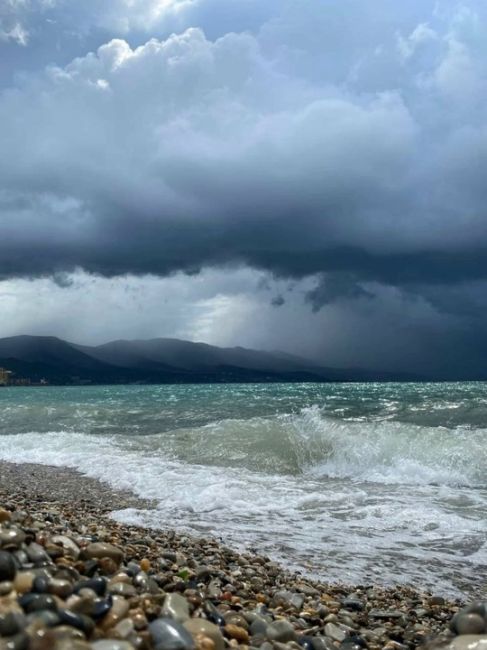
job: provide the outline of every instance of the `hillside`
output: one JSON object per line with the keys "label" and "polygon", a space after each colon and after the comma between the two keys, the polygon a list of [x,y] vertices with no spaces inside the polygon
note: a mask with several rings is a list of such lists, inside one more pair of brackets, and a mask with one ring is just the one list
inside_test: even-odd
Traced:
{"label": "hillside", "polygon": [[219,382],[362,381],[376,380],[411,379],[390,374],[359,370],[336,369],[319,366],[308,360],[282,353],[258,351],[240,347],[226,348],[174,339],[161,338],[148,340],[119,340],[96,346],[76,345],[55,337],[33,336],[24,335],[0,339],[0,366],[14,372],[16,377],[30,378],[34,383],[44,379],[53,384],[73,384],[86,383],[101,384],[124,383],[186,383]]}

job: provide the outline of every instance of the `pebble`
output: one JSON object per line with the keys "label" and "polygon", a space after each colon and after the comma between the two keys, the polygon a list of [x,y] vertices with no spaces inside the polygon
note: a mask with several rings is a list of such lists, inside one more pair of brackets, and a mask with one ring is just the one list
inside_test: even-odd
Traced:
{"label": "pebble", "polygon": [[161,613],[162,616],[166,618],[170,618],[182,624],[190,618],[189,607],[187,600],[184,597],[177,593],[169,593],[165,598]]}
{"label": "pebble", "polygon": [[296,638],[296,633],[291,623],[286,620],[279,620],[266,627],[266,635],[269,641],[277,641],[283,643],[290,641],[294,641]]}
{"label": "pebble", "polygon": [[26,552],[28,557],[30,561],[36,565],[49,564],[51,560],[44,548],[40,545],[33,542],[26,547]]}
{"label": "pebble", "polygon": [[195,639],[199,634],[212,640],[215,646],[215,650],[224,650],[225,645],[223,637],[218,626],[202,618],[192,618],[184,623],[184,627]]}
{"label": "pebble", "polygon": [[[475,637],[475,650],[480,650],[487,620],[485,603],[474,603],[460,611],[458,604],[404,587],[390,589],[357,586],[353,589],[320,584],[284,570],[267,558],[233,552],[211,539],[196,539],[166,531],[147,531],[119,524],[101,515],[99,502],[60,506],[57,502],[10,497],[2,505],[0,480],[0,511],[10,515],[0,525],[0,650],[91,650],[247,650],[382,650],[410,650],[443,633],[443,645],[452,643],[453,650],[464,650],[463,640]],[[447,631],[449,619],[456,613],[451,633]]]}
{"label": "pebble", "polygon": [[73,585],[68,580],[58,579],[52,578],[48,583],[47,589],[50,593],[60,597],[60,598],[65,599],[73,593]]}
{"label": "pebble", "polygon": [[482,601],[478,601],[470,604],[462,609],[461,612],[466,613],[475,613],[481,616],[485,620],[487,621],[487,601],[483,602]]}
{"label": "pebble", "polygon": [[106,593],[107,587],[107,580],[102,577],[94,577],[87,580],[81,580],[76,583],[73,590],[76,594],[82,589],[88,588],[93,590],[97,595],[102,596]]}
{"label": "pebble", "polygon": [[19,632],[24,623],[23,618],[19,613],[13,612],[7,612],[0,615],[0,636],[11,636]]}
{"label": "pebble", "polygon": [[8,638],[8,640],[0,640],[0,650],[27,650],[29,643],[29,639],[28,635],[24,632],[20,632]]}
{"label": "pebble", "polygon": [[133,650],[134,646],[127,641],[114,639],[105,639],[96,641],[91,644],[91,648],[94,650]]}
{"label": "pebble", "polygon": [[443,646],[443,649],[454,650],[487,650],[487,635],[474,635],[468,634],[466,635],[458,636],[453,639],[448,646]]}
{"label": "pebble", "polygon": [[118,637],[126,639],[129,638],[133,638],[135,634],[135,627],[132,618],[125,618],[117,624],[114,628],[114,632],[116,635]]}
{"label": "pebble", "polygon": [[445,605],[445,600],[446,599],[441,596],[433,596],[428,599],[428,605],[431,606],[440,606]]}
{"label": "pebble", "polygon": [[464,612],[462,611],[455,615],[452,620],[451,627],[456,634],[461,635],[481,634],[487,631],[487,625],[485,619],[477,613]]}
{"label": "pebble", "polygon": [[88,545],[84,551],[85,556],[89,559],[97,559],[108,558],[118,564],[120,564],[123,558],[123,551],[119,548],[107,543],[97,542]]}
{"label": "pebble", "polygon": [[313,650],[336,650],[336,646],[331,639],[326,637],[317,636],[312,638],[311,644],[312,644]]}
{"label": "pebble", "polygon": [[[16,574],[13,584],[16,591],[20,594],[28,592],[32,589],[34,580],[35,578],[35,574],[29,571],[21,571]],[[0,564],[1,566],[1,559]]]}
{"label": "pebble", "polygon": [[353,611],[362,611],[364,608],[364,602],[357,596],[352,594],[346,597],[342,602],[343,606],[347,609]]}
{"label": "pebble", "polygon": [[3,596],[8,595],[13,589],[13,583],[10,581],[2,581],[4,582],[0,582],[0,597]]}
{"label": "pebble", "polygon": [[273,597],[271,601],[271,606],[275,607],[279,606],[290,607],[297,609],[301,609],[303,605],[305,598],[303,594],[293,593],[289,591],[278,591]]}
{"label": "pebble", "polygon": [[129,610],[129,604],[123,597],[119,596],[113,596],[112,605],[107,614],[103,619],[101,624],[103,629],[109,629],[117,624],[121,620],[125,617]]}
{"label": "pebble", "polygon": [[387,610],[371,609],[368,614],[370,618],[387,619],[391,619],[400,618],[403,616],[403,612],[396,610]]}
{"label": "pebble", "polygon": [[195,650],[195,644],[192,636],[182,625],[171,619],[157,619],[150,624],[149,628],[155,650]]}
{"label": "pebble", "polygon": [[249,635],[246,629],[240,626],[232,624],[227,624],[224,628],[225,633],[231,638],[235,639],[240,642],[247,645],[249,642]]}
{"label": "pebble", "polygon": [[58,607],[57,603],[53,597],[48,595],[29,593],[20,597],[18,601],[26,613],[48,610],[53,611],[57,611]]}
{"label": "pebble", "polygon": [[346,634],[343,629],[342,629],[337,625],[333,623],[326,623],[324,630],[325,635],[330,638],[334,641],[341,643],[346,638]]}
{"label": "pebble", "polygon": [[17,528],[13,527],[9,529],[0,530],[0,546],[4,549],[10,550],[14,549],[18,549],[25,540],[26,536],[24,532]]}
{"label": "pebble", "polygon": [[198,634],[195,639],[196,646],[197,650],[215,650],[215,643],[208,637],[202,634]]}
{"label": "pebble", "polygon": [[14,580],[16,573],[16,567],[15,563],[11,554],[6,551],[0,551],[0,582],[10,581]]}
{"label": "pebble", "polygon": [[133,585],[121,582],[114,583],[116,584],[109,585],[109,590],[111,594],[127,597],[135,596],[137,592],[135,587]]}

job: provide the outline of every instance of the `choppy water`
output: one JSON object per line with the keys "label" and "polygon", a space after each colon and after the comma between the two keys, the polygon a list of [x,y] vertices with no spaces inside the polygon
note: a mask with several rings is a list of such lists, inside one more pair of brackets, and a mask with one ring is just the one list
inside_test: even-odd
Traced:
{"label": "choppy water", "polygon": [[230,385],[10,388],[0,390],[0,459],[69,466],[158,502],[157,510],[132,510],[115,513],[117,520],[159,527],[175,527],[200,534],[212,534],[237,547],[254,548],[320,578],[355,583],[406,583],[453,595],[487,593],[487,383],[450,384],[356,384]]}

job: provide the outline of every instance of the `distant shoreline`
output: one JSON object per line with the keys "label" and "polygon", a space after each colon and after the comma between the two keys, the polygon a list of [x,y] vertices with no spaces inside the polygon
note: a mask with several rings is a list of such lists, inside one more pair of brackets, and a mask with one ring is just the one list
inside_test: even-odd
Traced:
{"label": "distant shoreline", "polygon": [[140,387],[163,386],[186,386],[190,385],[199,386],[252,385],[275,385],[279,384],[292,385],[307,384],[325,385],[369,385],[378,384],[382,385],[395,384],[416,384],[420,385],[433,384],[443,385],[448,384],[487,384],[487,379],[370,379],[366,380],[342,379],[280,379],[257,380],[253,379],[217,380],[201,380],[193,379],[173,381],[116,381],[98,382],[92,381],[56,383],[57,382],[22,384],[0,384],[0,390],[4,388],[26,389],[31,388],[74,387],[120,387],[129,386]]}

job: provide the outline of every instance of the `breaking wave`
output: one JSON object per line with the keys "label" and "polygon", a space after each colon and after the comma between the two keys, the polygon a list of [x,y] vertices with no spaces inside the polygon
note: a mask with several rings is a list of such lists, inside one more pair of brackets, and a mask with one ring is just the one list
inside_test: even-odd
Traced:
{"label": "breaking wave", "polygon": [[193,428],[180,428],[146,436],[98,435],[63,431],[2,436],[0,458],[17,462],[35,462],[75,467],[85,471],[90,465],[90,459],[103,457],[108,464],[119,465],[131,458],[133,462],[147,462],[155,458],[164,463],[171,462],[203,466],[242,469],[270,475],[302,475],[310,479],[336,478],[373,483],[485,487],[487,462],[486,429],[427,427],[395,421],[348,421],[327,417],[317,405],[302,409],[299,413],[246,419],[228,419]]}

